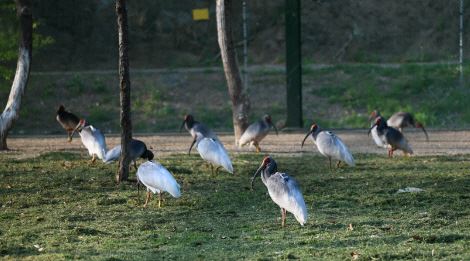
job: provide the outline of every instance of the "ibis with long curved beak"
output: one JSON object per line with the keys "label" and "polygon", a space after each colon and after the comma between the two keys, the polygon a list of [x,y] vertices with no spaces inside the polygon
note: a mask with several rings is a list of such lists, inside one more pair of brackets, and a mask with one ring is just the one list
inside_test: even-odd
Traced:
{"label": "ibis with long curved beak", "polygon": [[429,138],[427,132],[424,127],[422,123],[416,121],[412,114],[407,112],[397,112],[390,117],[387,122],[387,126],[393,127],[397,129],[401,132],[403,133],[403,128],[409,127],[410,126],[421,129],[425,135],[426,137],[426,141],[429,141]]}
{"label": "ibis with long curved beak", "polygon": [[190,154],[192,148],[196,142],[198,137],[203,137],[212,138],[218,140],[219,140],[215,133],[213,132],[203,124],[195,120],[193,116],[189,114],[188,114],[184,116],[184,120],[180,128],[180,133],[183,127],[189,132],[193,139],[189,149],[188,154]]}
{"label": "ibis with long curved beak", "polygon": [[373,126],[370,128],[368,133],[370,133],[373,128],[376,127],[377,133],[380,138],[383,142],[383,143],[387,144],[388,152],[388,157],[393,157],[393,152],[398,149],[398,150],[402,150],[405,155],[412,155],[413,151],[409,145],[407,141],[403,135],[400,131],[392,127],[388,126],[384,118],[380,117],[377,117]]}
{"label": "ibis with long curved beak", "polygon": [[308,215],[306,205],[301,191],[298,184],[295,179],[285,173],[278,172],[275,160],[269,156],[266,156],[263,160],[260,166],[251,179],[251,187],[253,190],[253,184],[257,175],[260,174],[262,181],[267,188],[272,201],[281,208],[281,224],[284,228],[286,219],[286,212],[291,212],[302,227],[305,223],[306,225]]}
{"label": "ibis with long curved beak", "polygon": [[272,122],[271,116],[266,114],[264,117],[256,122],[249,125],[240,138],[238,143],[239,147],[243,146],[249,143],[255,147],[258,154],[261,150],[259,144],[267,135],[272,127],[275,131],[278,136],[278,130]]}
{"label": "ibis with long curved beak", "polygon": [[143,184],[147,189],[147,194],[145,203],[143,207],[146,207],[151,197],[151,193],[158,193],[159,197],[158,207],[161,207],[162,195],[163,192],[167,192],[175,198],[179,198],[181,195],[180,186],[172,175],[165,167],[160,164],[156,162],[151,161],[147,161],[139,166],[137,173],[137,181]]}
{"label": "ibis with long curved beak", "polygon": [[311,126],[310,130],[306,135],[302,142],[301,148],[303,147],[305,140],[310,136],[312,140],[321,154],[325,156],[329,159],[329,166],[331,170],[331,163],[332,159],[338,160],[337,167],[340,167],[341,162],[344,162],[350,166],[355,166],[355,162],[353,156],[348,148],[340,138],[331,131],[326,131],[321,129],[317,124],[313,123]]}

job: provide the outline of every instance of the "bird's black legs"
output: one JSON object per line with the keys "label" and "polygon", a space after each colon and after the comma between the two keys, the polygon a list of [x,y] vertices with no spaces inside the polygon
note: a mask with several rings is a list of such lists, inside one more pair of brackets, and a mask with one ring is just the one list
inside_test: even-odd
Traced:
{"label": "bird's black legs", "polygon": [[283,208],[281,208],[281,224],[283,228],[285,226],[286,214],[286,210]]}
{"label": "bird's black legs", "polygon": [[215,173],[217,175],[218,175],[219,169],[222,167],[220,166],[216,168]]}
{"label": "bird's black legs", "polygon": [[331,157],[328,157],[329,161],[329,168],[331,171],[332,167]]}
{"label": "bird's black legs", "polygon": [[341,161],[338,161],[336,165],[337,168],[340,168],[341,164]]}
{"label": "bird's black legs", "polygon": [[148,190],[146,200],[144,206],[145,207],[147,207],[147,205],[149,201],[151,196],[151,192],[149,191]]}
{"label": "bird's black legs", "polygon": [[211,170],[211,174],[214,175],[214,168],[212,164],[210,163]]}

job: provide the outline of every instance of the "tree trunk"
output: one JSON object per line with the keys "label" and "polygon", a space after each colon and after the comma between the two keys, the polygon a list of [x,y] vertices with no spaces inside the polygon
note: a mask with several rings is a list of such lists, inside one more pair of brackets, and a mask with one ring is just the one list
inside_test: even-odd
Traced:
{"label": "tree trunk", "polygon": [[232,37],[232,26],[231,28],[232,13],[231,0],[217,0],[216,5],[218,40],[219,45],[228,88],[232,103],[232,112],[235,140],[235,144],[237,144],[240,137],[248,126],[248,113],[250,104],[248,95],[243,87],[237,62],[235,49]]}
{"label": "tree trunk", "polygon": [[119,42],[119,66],[120,88],[120,98],[121,112],[120,114],[121,118],[120,122],[121,126],[121,155],[119,163],[119,168],[116,177],[117,182],[123,181],[128,179],[130,160],[131,162],[130,153],[130,144],[132,137],[132,127],[130,115],[130,90],[131,86],[130,83],[129,70],[128,47],[128,35],[127,12],[125,0],[116,0],[116,8]]}
{"label": "tree trunk", "polygon": [[0,116],[0,150],[7,150],[7,136],[9,131],[12,127],[14,122],[19,116],[19,112],[21,103],[21,99],[28,82],[31,64],[32,48],[32,17],[31,2],[28,0],[16,0],[17,16],[19,17],[20,25],[20,32],[19,53],[16,71],[7,103],[3,112]]}

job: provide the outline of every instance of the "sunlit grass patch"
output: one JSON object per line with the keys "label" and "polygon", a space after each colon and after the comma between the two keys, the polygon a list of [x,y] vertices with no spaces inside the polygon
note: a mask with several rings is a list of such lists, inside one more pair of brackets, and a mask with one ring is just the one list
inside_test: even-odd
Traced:
{"label": "sunlit grass patch", "polygon": [[[329,171],[327,159],[306,154],[300,157],[275,157],[280,171],[286,171],[299,182],[305,198],[309,214],[308,224],[302,228],[289,213],[286,228],[280,226],[280,210],[270,199],[266,189],[259,178],[255,182],[254,191],[250,190],[250,178],[259,166],[263,155],[253,154],[232,155],[236,176],[222,171],[213,176],[208,166],[196,155],[181,154],[159,157],[159,161],[171,171],[182,188],[182,197],[176,200],[166,193],[162,208],[158,208],[156,199],[152,200],[146,210],[142,207],[145,197],[141,190],[139,196],[135,182],[117,184],[113,181],[117,165],[90,164],[88,159],[76,153],[54,152],[33,159],[13,160],[0,155],[0,255],[13,259],[90,259],[125,260],[188,259],[349,259],[356,254],[361,259],[470,259],[468,244],[470,240],[470,197],[468,193],[470,162],[467,155],[404,158],[399,156],[391,159],[378,155],[356,154],[357,167]],[[424,189],[421,193],[397,193],[399,188],[414,187]],[[131,178],[135,178],[135,172],[132,168]]]}

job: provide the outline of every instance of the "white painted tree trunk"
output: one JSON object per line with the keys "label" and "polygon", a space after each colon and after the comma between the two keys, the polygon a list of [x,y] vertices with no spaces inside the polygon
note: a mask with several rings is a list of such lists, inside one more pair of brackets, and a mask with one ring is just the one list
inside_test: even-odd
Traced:
{"label": "white painted tree trunk", "polygon": [[16,71],[14,79],[6,106],[0,117],[0,150],[8,150],[7,141],[7,136],[9,131],[12,127],[14,122],[19,116],[19,112],[21,103],[21,99],[23,95],[28,82],[30,70],[32,49],[32,19],[31,4],[30,0],[16,0],[17,14],[20,21],[20,33],[19,54]]}

